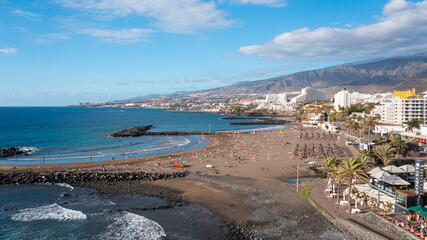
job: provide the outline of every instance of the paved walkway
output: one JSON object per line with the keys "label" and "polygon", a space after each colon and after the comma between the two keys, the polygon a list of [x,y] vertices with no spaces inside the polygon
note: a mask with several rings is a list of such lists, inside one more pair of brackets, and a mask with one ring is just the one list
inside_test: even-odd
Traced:
{"label": "paved walkway", "polygon": [[[347,212],[349,206],[340,206],[339,201],[343,200],[342,195],[343,191],[348,187],[341,187],[340,191],[341,191],[338,202],[336,205],[337,199],[328,197],[325,191],[326,187],[326,182],[323,183],[317,186],[310,190],[309,194],[311,198],[315,203],[321,207],[323,211],[324,211],[330,215],[335,218],[338,217],[348,220],[368,230],[388,239],[397,239],[371,225],[362,222],[355,218],[353,214]],[[369,211],[378,211],[378,209],[371,209],[370,207],[357,205],[357,208],[361,209],[361,213],[365,213]],[[351,208],[355,208],[353,200],[351,203]],[[348,200],[347,197],[346,195],[346,200]]]}
{"label": "paved walkway", "polygon": [[348,147],[351,152],[352,153],[354,157],[358,157],[360,156],[360,152],[359,149],[357,149],[355,145],[349,145]]}

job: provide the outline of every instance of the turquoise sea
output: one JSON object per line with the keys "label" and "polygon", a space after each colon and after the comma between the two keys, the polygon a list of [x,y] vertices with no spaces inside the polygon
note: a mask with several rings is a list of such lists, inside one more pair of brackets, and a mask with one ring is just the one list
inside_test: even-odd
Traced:
{"label": "turquoise sea", "polygon": [[[225,239],[228,230],[221,217],[198,205],[177,205],[164,199],[137,195],[119,195],[100,194],[91,189],[77,188],[64,184],[35,184],[37,185],[0,186],[0,239],[160,239],[165,236],[169,239]],[[214,131],[247,130],[256,127],[267,129],[265,126],[243,126],[229,125],[230,122],[244,120],[218,120],[224,116],[207,113],[182,113],[166,112],[162,109],[128,109],[92,108],[40,107],[17,108],[13,107],[1,107],[0,112],[0,148],[24,146],[35,150],[32,155],[0,159],[0,164],[36,164],[108,160],[181,151],[205,146],[210,143],[202,137],[192,136],[144,136],[133,138],[109,138],[109,134],[123,129],[145,125],[155,125],[154,131]]]}
{"label": "turquoise sea", "polygon": [[198,136],[144,136],[133,138],[112,138],[107,136],[111,133],[136,126],[149,125],[155,125],[154,131],[223,131],[249,129],[261,126],[245,125],[247,126],[228,125],[233,121],[254,121],[252,120],[220,120],[224,115],[208,113],[185,113],[167,112],[163,109],[136,109],[90,108],[44,107],[1,107],[0,112],[0,148],[22,146],[33,149],[33,154],[27,156],[21,155],[15,157],[0,159],[0,164],[32,164],[78,162],[109,160],[115,160],[130,157],[153,155],[176,152],[203,147],[209,144],[208,140]]}

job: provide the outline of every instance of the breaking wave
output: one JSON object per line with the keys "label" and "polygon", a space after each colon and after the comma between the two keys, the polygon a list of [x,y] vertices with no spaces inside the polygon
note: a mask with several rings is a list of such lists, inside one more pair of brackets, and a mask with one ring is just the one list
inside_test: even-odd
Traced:
{"label": "breaking wave", "polygon": [[100,238],[101,239],[159,239],[164,236],[166,236],[164,229],[156,222],[139,215],[127,212],[124,212],[117,216],[112,224],[108,226],[108,231],[104,232]]}
{"label": "breaking wave", "polygon": [[55,183],[54,185],[68,188],[71,190],[75,189],[74,188],[74,187],[66,183]]}
{"label": "breaking wave", "polygon": [[27,208],[19,211],[19,213],[12,215],[11,219],[15,221],[25,221],[46,220],[57,220],[61,221],[78,220],[82,220],[87,219],[86,215],[80,211],[73,210],[61,207],[55,203],[55,204],[48,205],[35,208]]}

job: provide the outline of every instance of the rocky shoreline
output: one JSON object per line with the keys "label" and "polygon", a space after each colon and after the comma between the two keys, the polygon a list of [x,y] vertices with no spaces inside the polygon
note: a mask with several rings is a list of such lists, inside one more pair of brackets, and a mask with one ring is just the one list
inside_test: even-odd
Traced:
{"label": "rocky shoreline", "polygon": [[23,184],[46,183],[64,183],[71,184],[93,182],[106,182],[129,181],[143,180],[144,181],[152,181],[164,179],[168,179],[185,177],[190,173],[186,172],[164,173],[129,172],[115,172],[93,171],[64,171],[42,172],[37,172],[30,171],[26,172],[0,173],[0,185],[11,184]]}
{"label": "rocky shoreline", "polygon": [[14,157],[15,156],[25,154],[23,155],[28,155],[33,153],[33,151],[31,148],[23,147],[9,147],[11,148],[0,149],[0,158]]}
{"label": "rocky shoreline", "polygon": [[[15,185],[28,184],[51,183],[49,184],[62,183],[69,184],[74,187],[88,188],[96,190],[101,194],[125,194],[140,195],[163,198],[175,203],[174,206],[180,206],[191,203],[184,200],[181,196],[181,192],[168,187],[160,186],[149,183],[158,180],[163,180],[177,178],[185,178],[190,172],[161,173],[129,172],[114,172],[92,171],[71,171],[35,172],[28,172],[0,173],[0,185],[6,185],[15,184]],[[239,222],[226,223],[228,230],[227,235],[225,239],[232,240],[255,239],[250,233],[249,229]],[[171,238],[165,237],[162,239],[169,239]]]}

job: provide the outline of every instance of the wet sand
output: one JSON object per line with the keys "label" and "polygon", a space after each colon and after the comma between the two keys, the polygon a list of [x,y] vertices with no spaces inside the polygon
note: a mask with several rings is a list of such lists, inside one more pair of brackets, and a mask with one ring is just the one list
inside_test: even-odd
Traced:
{"label": "wet sand", "polygon": [[[151,195],[156,195],[156,189],[150,186],[158,186],[164,191],[169,188],[171,194],[176,194],[184,201],[199,204],[223,216],[227,222],[241,222],[246,225],[253,236],[268,239],[350,239],[332,225],[296,191],[296,186],[285,181],[296,176],[297,165],[301,166],[300,177],[317,175],[309,169],[308,159],[292,158],[293,152],[296,144],[317,144],[336,143],[344,152],[345,156],[351,156],[342,135],[339,143],[334,140],[306,139],[299,139],[301,132],[322,132],[314,129],[301,129],[297,127],[282,131],[270,131],[245,134],[227,133],[208,137],[212,144],[206,148],[185,152],[156,156],[100,162],[27,166],[0,166],[0,171],[4,172],[17,171],[31,171],[77,169],[100,169],[103,164],[106,171],[130,171],[159,172],[169,173],[183,171],[189,171],[190,175],[185,178],[155,181],[151,182],[141,181],[141,185],[149,185]],[[113,183],[106,187],[104,182],[85,185],[100,190],[114,192],[113,188],[120,189],[126,188]],[[186,168],[170,168],[164,167],[168,161],[182,161],[186,164]],[[132,183],[124,183],[132,194]],[[318,184],[317,182],[302,184],[300,191],[307,185]]]}

